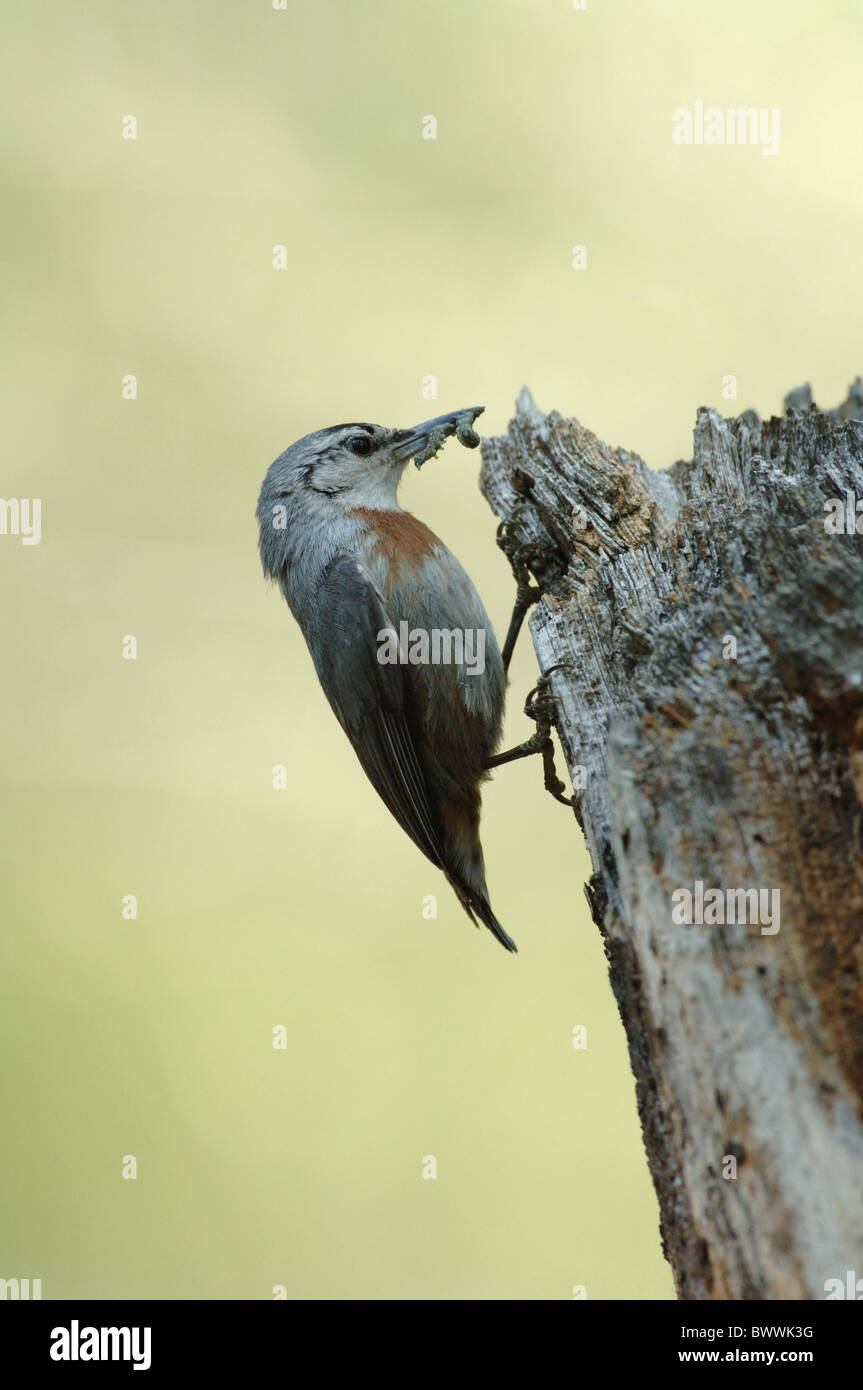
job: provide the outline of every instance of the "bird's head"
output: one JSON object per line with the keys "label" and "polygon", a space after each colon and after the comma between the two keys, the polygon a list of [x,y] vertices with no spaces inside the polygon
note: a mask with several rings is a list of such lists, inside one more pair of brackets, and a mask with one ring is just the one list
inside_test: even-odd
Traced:
{"label": "bird's head", "polygon": [[389,510],[397,505],[397,487],[408,461],[413,457],[419,463],[432,456],[448,436],[455,435],[471,446],[480,441],[470,427],[483,408],[477,407],[438,416],[410,429],[391,429],[368,423],[343,424],[306,435],[287,448],[271,465],[263,482],[257,510],[265,569],[273,529],[284,532],[291,527],[337,520],[359,509]]}

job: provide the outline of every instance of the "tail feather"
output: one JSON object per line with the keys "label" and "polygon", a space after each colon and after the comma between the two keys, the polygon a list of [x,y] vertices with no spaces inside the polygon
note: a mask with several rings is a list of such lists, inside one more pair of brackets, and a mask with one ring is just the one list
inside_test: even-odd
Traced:
{"label": "tail feather", "polygon": [[464,883],[447,874],[448,878],[469,918],[478,926],[477,918],[486,926],[498,942],[509,952],[517,953],[517,945],[501,925],[484,895],[467,887]]}
{"label": "tail feather", "polygon": [[442,802],[439,808],[440,815],[441,867],[470,919],[477,925],[477,917],[507,951],[516,953],[517,947],[496,918],[489,903],[479,831],[480,799],[477,787],[461,789],[460,794]]}

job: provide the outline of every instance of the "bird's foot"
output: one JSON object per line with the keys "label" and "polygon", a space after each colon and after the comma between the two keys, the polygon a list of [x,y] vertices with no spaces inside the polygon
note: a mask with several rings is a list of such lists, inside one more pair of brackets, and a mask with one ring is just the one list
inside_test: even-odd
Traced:
{"label": "bird's foot", "polygon": [[533,690],[529,693],[523,711],[537,726],[534,734],[527,740],[509,751],[491,757],[485,765],[488,770],[537,753],[542,754],[545,788],[556,800],[569,807],[575,807],[575,798],[564,795],[566,787],[557,775],[551,731],[553,724],[553,699],[550,678],[554,671],[562,668],[558,665],[543,673]]}
{"label": "bird's foot", "polygon": [[508,671],[513,652],[525,617],[530,607],[538,601],[541,596],[541,589],[531,581],[528,553],[525,549],[509,532],[509,522],[503,520],[498,527],[496,539],[499,547],[507,557],[516,582],[517,589],[514,607],[502,653],[504,669]]}

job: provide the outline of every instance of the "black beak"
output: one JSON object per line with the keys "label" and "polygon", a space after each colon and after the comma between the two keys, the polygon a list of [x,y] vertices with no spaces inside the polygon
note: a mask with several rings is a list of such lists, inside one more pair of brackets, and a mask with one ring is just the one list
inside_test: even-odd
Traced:
{"label": "black beak", "polygon": [[477,447],[480,441],[478,434],[472,429],[473,423],[485,407],[472,407],[433,418],[411,429],[393,431],[391,438],[392,451],[396,458],[405,460],[415,456],[417,468],[436,454],[446,439],[454,435],[467,447]]}

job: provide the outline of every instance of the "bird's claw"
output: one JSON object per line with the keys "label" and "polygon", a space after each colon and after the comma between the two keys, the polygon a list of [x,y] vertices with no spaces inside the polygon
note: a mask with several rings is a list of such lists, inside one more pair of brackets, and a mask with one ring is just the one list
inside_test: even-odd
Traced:
{"label": "bird's claw", "polygon": [[559,663],[543,672],[534,688],[530,692],[525,703],[524,712],[537,726],[536,732],[530,741],[542,755],[545,789],[559,802],[569,807],[575,807],[575,797],[565,795],[566,787],[557,774],[551,732],[553,724],[553,708],[554,698],[551,692],[551,675],[556,671],[562,669],[563,663]]}

